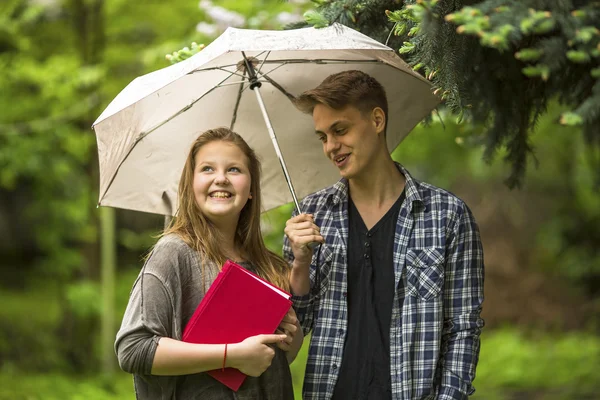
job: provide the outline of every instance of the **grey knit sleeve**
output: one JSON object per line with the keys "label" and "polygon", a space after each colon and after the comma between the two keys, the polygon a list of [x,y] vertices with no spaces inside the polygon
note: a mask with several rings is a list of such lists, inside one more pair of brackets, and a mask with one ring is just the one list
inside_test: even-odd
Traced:
{"label": "grey knit sleeve", "polygon": [[179,254],[180,247],[159,242],[144,266],[133,286],[125,313],[115,341],[115,351],[121,368],[126,372],[143,375],[147,375],[151,373],[155,352],[161,337],[174,337],[173,326],[174,319],[180,320],[180,316],[176,314],[174,303],[175,295],[172,291],[178,288]]}

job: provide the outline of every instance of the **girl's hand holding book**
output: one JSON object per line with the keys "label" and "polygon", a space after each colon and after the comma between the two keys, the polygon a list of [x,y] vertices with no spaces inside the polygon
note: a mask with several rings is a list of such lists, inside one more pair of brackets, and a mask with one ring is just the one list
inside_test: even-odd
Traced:
{"label": "girl's hand holding book", "polygon": [[226,366],[236,368],[246,375],[256,377],[260,376],[270,365],[275,354],[275,350],[268,345],[272,344],[276,344],[286,339],[286,335],[280,334],[264,334],[250,337],[239,343],[229,345]]}
{"label": "girl's hand holding book", "polygon": [[277,344],[280,349],[284,351],[289,351],[295,336],[299,329],[298,322],[295,311],[291,306],[289,310],[285,315],[277,330],[278,333],[282,333],[286,335],[285,339]]}

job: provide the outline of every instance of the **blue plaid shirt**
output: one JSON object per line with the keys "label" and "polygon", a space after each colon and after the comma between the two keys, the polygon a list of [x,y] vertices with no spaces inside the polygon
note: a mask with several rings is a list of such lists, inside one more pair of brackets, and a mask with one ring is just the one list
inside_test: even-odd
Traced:
{"label": "blue plaid shirt", "polygon": [[[391,386],[394,400],[434,399],[438,400],[465,399],[474,392],[473,381],[480,348],[480,333],[484,324],[480,316],[483,299],[483,253],[479,231],[473,216],[467,205],[451,193],[414,179],[401,165],[396,164],[406,179],[405,193],[407,198],[401,207],[396,227],[393,259],[395,271],[395,293],[390,332]],[[325,240],[320,250],[314,252],[310,268],[311,291],[306,296],[293,296],[296,313],[306,336],[312,331],[303,389],[303,399],[330,399],[333,393],[342,359],[348,323],[347,288],[348,180],[342,179],[334,185],[306,197],[301,204],[303,212],[313,215]],[[284,240],[284,256],[289,262],[294,260],[287,236]]]}

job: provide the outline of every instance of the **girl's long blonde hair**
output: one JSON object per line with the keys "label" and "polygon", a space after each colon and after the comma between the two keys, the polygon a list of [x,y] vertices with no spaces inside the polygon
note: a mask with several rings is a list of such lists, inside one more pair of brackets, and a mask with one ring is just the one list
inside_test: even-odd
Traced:
{"label": "girl's long blonde hair", "polygon": [[247,201],[240,214],[235,235],[235,245],[243,257],[254,266],[258,275],[285,290],[290,291],[289,278],[289,267],[283,259],[265,247],[260,227],[261,201],[260,181],[261,173],[261,165],[255,153],[240,135],[227,128],[215,128],[201,134],[192,145],[182,172],[178,191],[179,207],[174,219],[162,235],[173,234],[179,235],[190,247],[199,252],[203,259],[213,262],[220,267],[227,259],[219,246],[220,238],[216,227],[202,212],[196,202],[193,187],[195,168],[195,157],[200,148],[209,143],[216,141],[221,141],[233,143],[246,155],[251,178],[251,188],[252,198]]}

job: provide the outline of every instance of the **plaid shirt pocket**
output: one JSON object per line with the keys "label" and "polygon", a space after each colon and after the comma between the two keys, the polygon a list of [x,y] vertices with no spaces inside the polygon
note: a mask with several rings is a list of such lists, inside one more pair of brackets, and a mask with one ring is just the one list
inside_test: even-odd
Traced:
{"label": "plaid shirt pocket", "polygon": [[444,270],[444,253],[443,249],[435,248],[427,248],[417,250],[409,249],[406,254],[407,286],[407,294],[425,300],[433,299],[439,295],[443,287],[445,271]]}

